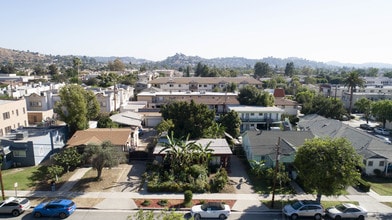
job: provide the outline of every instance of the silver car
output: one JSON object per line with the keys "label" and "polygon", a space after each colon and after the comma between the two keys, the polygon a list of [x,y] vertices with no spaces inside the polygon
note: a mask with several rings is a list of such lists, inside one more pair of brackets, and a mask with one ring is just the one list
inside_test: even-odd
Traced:
{"label": "silver car", "polygon": [[30,208],[30,202],[28,199],[24,198],[19,198],[11,197],[1,202],[0,203],[0,213],[5,214],[11,214],[14,216],[19,216],[21,213]]}
{"label": "silver car", "polygon": [[285,216],[289,217],[293,220],[295,220],[299,218],[300,217],[314,217],[314,219],[318,220],[322,219],[322,217],[324,214],[324,210],[323,206],[319,203],[315,201],[309,200],[301,200],[291,204],[285,205],[282,211],[285,215]]}
{"label": "silver car", "polygon": [[336,207],[331,207],[326,209],[326,215],[327,215],[331,218],[337,220],[339,220],[343,218],[353,218],[361,220],[364,220],[367,215],[367,212],[363,207],[359,206],[349,203],[343,203],[341,204],[334,206]]}

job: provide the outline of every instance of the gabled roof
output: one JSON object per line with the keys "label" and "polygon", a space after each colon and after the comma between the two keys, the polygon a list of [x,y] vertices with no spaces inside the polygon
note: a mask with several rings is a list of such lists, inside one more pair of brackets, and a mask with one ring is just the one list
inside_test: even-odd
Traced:
{"label": "gabled roof", "polygon": [[248,136],[249,141],[249,145],[252,149],[253,155],[272,155],[276,153],[275,150],[278,143],[280,137],[280,153],[284,155],[289,155],[295,152],[297,147],[302,146],[307,139],[312,139],[314,136],[311,131],[290,131],[268,130],[255,131],[253,130],[249,130],[244,134]]}
{"label": "gabled roof", "polygon": [[93,128],[95,129],[80,130],[75,132],[73,136],[69,139],[67,143],[68,147],[80,146],[84,146],[90,144],[100,144],[105,141],[110,141],[113,145],[118,146],[124,146],[129,142],[131,135],[132,130],[129,128]]}
{"label": "gabled roof", "polygon": [[280,88],[276,88],[275,90],[274,88],[274,92],[273,96],[276,98],[278,97],[280,98],[285,97],[285,93],[284,89]]}
{"label": "gabled roof", "polygon": [[298,126],[301,130],[309,130],[318,137],[326,137],[337,138],[341,137],[346,138],[351,142],[356,151],[366,159],[373,158],[376,154],[380,157],[384,157],[392,160],[392,146],[384,143],[382,140],[363,131],[350,126],[345,124],[338,120],[332,119],[328,119],[324,117],[317,115],[308,115],[300,119]]}

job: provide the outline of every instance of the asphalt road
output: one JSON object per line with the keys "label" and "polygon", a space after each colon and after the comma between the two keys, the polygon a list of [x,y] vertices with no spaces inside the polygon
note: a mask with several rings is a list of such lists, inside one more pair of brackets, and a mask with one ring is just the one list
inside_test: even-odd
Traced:
{"label": "asphalt road", "polygon": [[[134,210],[78,210],[66,219],[68,220],[105,220],[109,219],[114,220],[127,220],[128,216],[133,216],[138,212]],[[227,220],[285,220],[289,218],[283,217],[281,213],[265,213],[247,212],[249,213],[241,212],[233,212]],[[9,215],[0,215],[0,219],[26,220],[37,220],[37,218],[34,218],[31,213],[31,210],[29,210],[17,217],[13,217]],[[365,218],[368,220],[387,220],[392,219],[392,215],[384,216],[372,216]],[[39,219],[46,220],[58,220],[58,217],[43,217]],[[155,216],[159,215],[160,211],[155,211]],[[188,216],[186,212],[182,212],[184,216]],[[129,218],[131,220],[136,219],[134,218]],[[305,218],[310,220],[313,218]]]}

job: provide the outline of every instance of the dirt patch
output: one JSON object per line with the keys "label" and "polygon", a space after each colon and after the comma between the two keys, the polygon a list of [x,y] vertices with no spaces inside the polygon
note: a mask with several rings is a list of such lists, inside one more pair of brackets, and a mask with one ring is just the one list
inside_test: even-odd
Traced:
{"label": "dirt patch", "polygon": [[93,169],[89,170],[82,179],[78,181],[72,189],[71,191],[84,192],[110,192],[115,190],[113,189],[117,186],[118,178],[120,177],[123,170],[121,167],[110,168],[112,169],[104,168],[102,171],[101,180],[96,179],[97,175],[97,171]]}
{"label": "dirt patch", "polygon": [[[180,199],[167,199],[167,204],[165,205],[160,205],[159,202],[163,199],[134,199],[135,204],[140,208],[143,209],[158,209],[167,208],[172,209],[172,208],[176,209],[181,208],[191,208],[191,206],[200,204],[208,202],[222,202],[229,205],[232,208],[236,201],[237,200],[192,200],[192,205],[186,207],[183,203],[184,200]],[[149,201],[149,204],[143,204],[146,200]]]}

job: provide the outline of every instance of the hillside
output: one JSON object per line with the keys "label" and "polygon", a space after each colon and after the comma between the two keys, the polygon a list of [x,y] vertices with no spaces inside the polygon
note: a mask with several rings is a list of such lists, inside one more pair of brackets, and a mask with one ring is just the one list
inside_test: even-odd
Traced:
{"label": "hillside", "polygon": [[[168,68],[177,69],[181,67],[191,66],[194,67],[200,62],[209,66],[212,66],[220,68],[239,68],[252,69],[257,62],[264,62],[269,64],[273,68],[284,68],[287,63],[293,62],[296,67],[327,68],[349,67],[362,68],[372,67],[379,68],[392,68],[392,64],[375,63],[355,64],[332,62],[324,63],[295,57],[285,58],[284,59],[280,58],[269,57],[258,59],[249,59],[241,57],[228,57],[207,59],[197,56],[188,56],[178,53],[173,56],[168,57],[164,60],[155,62],[144,59],[129,57],[116,57],[112,56],[108,57],[96,57],[76,56],[81,58],[83,63],[88,63],[92,65],[99,63],[107,63],[116,59],[117,58],[121,59],[123,63],[127,64],[152,66],[158,68]],[[65,65],[69,65],[72,61],[73,56],[48,55],[40,54],[36,52],[14,50],[10,49],[0,48],[0,64],[5,64],[11,62],[13,62],[16,67],[30,67],[35,66],[38,64],[44,64],[48,65],[53,63]],[[95,62],[91,62],[92,59]]]}

